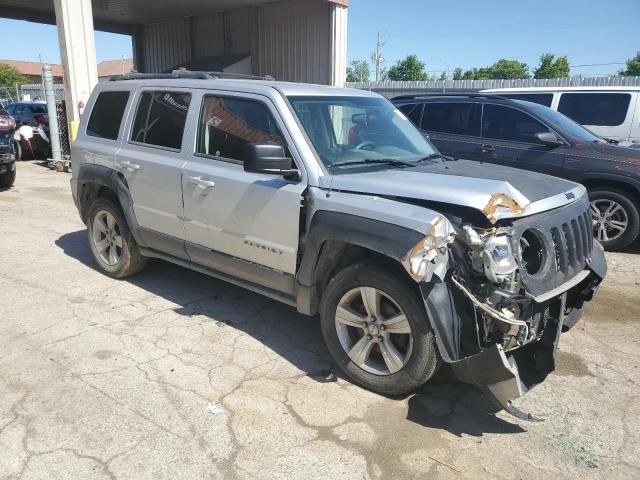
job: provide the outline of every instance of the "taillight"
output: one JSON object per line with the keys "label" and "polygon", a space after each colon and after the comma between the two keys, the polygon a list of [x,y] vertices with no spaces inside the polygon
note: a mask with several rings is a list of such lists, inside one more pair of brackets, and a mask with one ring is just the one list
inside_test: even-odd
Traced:
{"label": "taillight", "polygon": [[40,114],[36,114],[35,116],[34,114],[34,119],[38,124],[42,124],[46,123],[48,119],[46,115]]}
{"label": "taillight", "polygon": [[12,116],[6,115],[0,115],[0,128],[5,129],[14,129],[16,126],[15,122]]}

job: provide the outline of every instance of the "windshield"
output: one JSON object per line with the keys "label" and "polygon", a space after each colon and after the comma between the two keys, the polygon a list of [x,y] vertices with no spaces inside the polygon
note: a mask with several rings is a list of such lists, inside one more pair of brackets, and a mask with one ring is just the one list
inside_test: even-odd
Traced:
{"label": "windshield", "polygon": [[602,139],[591,132],[587,129],[561,113],[541,105],[530,102],[526,102],[528,108],[534,111],[559,127],[572,137],[575,140],[586,143],[600,142]]}
{"label": "windshield", "polygon": [[425,159],[431,155],[435,157],[439,153],[398,109],[384,98],[358,96],[316,97],[305,96],[301,97],[289,97],[293,109],[321,160],[327,168],[376,163],[389,166],[415,163]]}

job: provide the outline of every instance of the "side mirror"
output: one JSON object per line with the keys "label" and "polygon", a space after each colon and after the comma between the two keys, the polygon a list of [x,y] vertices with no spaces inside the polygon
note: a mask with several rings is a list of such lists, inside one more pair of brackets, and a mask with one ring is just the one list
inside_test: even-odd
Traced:
{"label": "side mirror", "polygon": [[285,156],[285,151],[283,147],[278,145],[264,144],[246,144],[243,149],[243,155],[244,171],[252,173],[257,173],[277,175],[281,175],[287,178],[299,178],[299,170],[291,168],[291,158]]}
{"label": "side mirror", "polygon": [[545,145],[553,147],[557,147],[558,146],[563,145],[563,142],[557,137],[555,133],[551,132],[541,132],[534,135],[537,140]]}

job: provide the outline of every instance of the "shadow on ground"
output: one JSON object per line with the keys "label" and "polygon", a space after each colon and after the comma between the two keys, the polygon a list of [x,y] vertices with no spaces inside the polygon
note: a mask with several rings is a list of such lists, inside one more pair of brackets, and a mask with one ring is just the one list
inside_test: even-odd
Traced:
{"label": "shadow on ground", "polygon": [[[335,381],[336,375],[348,381],[333,365],[324,344],[318,320],[297,313],[293,308],[244,289],[182,267],[158,260],[152,260],[143,272],[124,281],[179,305],[174,311],[184,316],[205,315],[221,326],[229,326],[250,335],[315,380],[323,383]],[[444,367],[432,380],[422,387],[409,398],[407,420],[426,427],[444,430],[458,436],[464,435],[481,436],[486,433],[517,433],[525,431],[518,426],[494,416],[498,408],[476,388],[456,381]],[[86,230],[64,234],[55,243],[65,254],[96,270],[95,263],[88,244]],[[233,311],[238,303],[242,304],[243,318],[227,319],[229,311]],[[193,292],[199,291],[212,293],[193,302]]]}

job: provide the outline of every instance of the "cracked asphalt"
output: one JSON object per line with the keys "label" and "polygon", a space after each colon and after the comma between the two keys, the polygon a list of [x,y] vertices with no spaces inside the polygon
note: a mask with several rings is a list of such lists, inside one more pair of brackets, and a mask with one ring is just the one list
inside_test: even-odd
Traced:
{"label": "cracked asphalt", "polygon": [[186,269],[155,260],[137,277],[121,281],[110,279],[95,270],[83,226],[72,203],[67,173],[56,173],[35,162],[19,162],[16,187],[0,193],[0,479],[325,479],[408,478],[457,479],[640,478],[640,328],[640,251],[608,255],[610,273],[587,317],[561,339],[557,371],[544,383],[516,402],[519,407],[547,418],[544,423],[524,423],[494,409],[477,390],[451,380],[445,371],[413,395],[393,400],[362,390],[340,377],[335,380],[317,322],[271,300]]}

